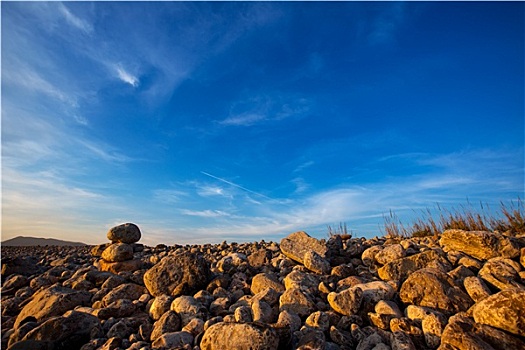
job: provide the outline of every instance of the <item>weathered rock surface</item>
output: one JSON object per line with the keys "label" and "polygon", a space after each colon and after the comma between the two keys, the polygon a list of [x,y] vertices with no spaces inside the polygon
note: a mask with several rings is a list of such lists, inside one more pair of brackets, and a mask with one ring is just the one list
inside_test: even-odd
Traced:
{"label": "weathered rock surface", "polygon": [[126,223],[114,227],[109,230],[107,234],[107,238],[113,243],[134,243],[139,241],[141,237],[141,232],[138,226],[132,223]]}
{"label": "weathered rock surface", "polygon": [[424,252],[389,262],[377,271],[379,276],[383,280],[404,280],[412,273],[420,269],[428,267],[442,268],[443,270],[447,271],[451,270],[451,266],[442,253],[438,250],[429,250]]}
{"label": "weathered rock surface", "polygon": [[327,257],[328,249],[325,244],[314,238],[310,236],[304,231],[300,231],[291,234],[285,238],[281,239],[280,248],[284,255],[297,262],[304,264],[304,255],[308,252],[312,251],[316,253],[323,258]]}
{"label": "weathered rock surface", "polygon": [[452,279],[446,274],[437,269],[429,268],[425,268],[412,273],[403,284],[399,293],[401,299],[404,303],[433,308],[445,314],[453,314],[462,311],[466,311],[473,303],[470,297],[462,290],[454,285]]}
{"label": "weathered rock surface", "polygon": [[482,300],[473,306],[473,315],[474,319],[477,323],[484,324],[521,336],[525,336],[525,290],[507,289]]}
{"label": "weathered rock surface", "polygon": [[445,230],[441,236],[440,243],[444,248],[445,251],[452,250],[459,251],[481,260],[487,260],[495,257],[514,258],[520,255],[519,246],[507,237],[496,233],[483,231],[467,231],[454,229],[454,230]]}
{"label": "weathered rock surface", "polygon": [[33,317],[38,321],[42,321],[53,316],[59,316],[66,312],[66,311],[74,309],[77,305],[87,305],[90,299],[90,294],[84,291],[78,291],[60,286],[61,285],[55,285],[36,293],[31,301],[25,305],[18,315],[14,324],[15,329],[19,327],[22,321],[23,321],[28,317]]}
{"label": "weathered rock surface", "polygon": [[150,269],[144,275],[144,283],[152,296],[159,296],[164,294],[176,296],[193,293],[199,289],[205,287],[210,278],[210,272],[208,263],[202,257],[192,253],[186,252],[163,258],[160,262]]}
{"label": "weathered rock surface", "polygon": [[205,331],[204,335],[200,344],[201,350],[220,350],[227,349],[250,350],[277,350],[279,343],[279,339],[276,332],[269,326],[251,323],[226,323],[222,322],[213,325]]}
{"label": "weathered rock surface", "polygon": [[130,244],[122,243],[115,243],[110,245],[102,252],[101,257],[107,262],[122,262],[127,260],[131,260],[133,257],[133,248]]}

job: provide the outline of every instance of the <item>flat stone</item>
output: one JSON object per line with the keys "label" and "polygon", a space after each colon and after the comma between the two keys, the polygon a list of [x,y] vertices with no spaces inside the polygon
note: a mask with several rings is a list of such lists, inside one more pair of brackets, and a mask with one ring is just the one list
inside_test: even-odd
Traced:
{"label": "flat stone", "polygon": [[525,336],[525,291],[516,289],[508,289],[490,296],[475,304],[473,308],[473,315],[474,319],[477,323],[484,324],[521,336]]}
{"label": "flat stone", "polygon": [[252,278],[251,289],[252,294],[256,294],[269,288],[274,290],[277,292],[284,292],[285,288],[283,284],[279,282],[277,275],[266,273],[259,273]]}
{"label": "flat stone", "polygon": [[279,338],[274,330],[267,325],[250,323],[227,323],[221,322],[213,325],[206,330],[200,344],[201,350],[222,350],[226,349],[247,350],[277,350],[279,343]]}
{"label": "flat stone", "polygon": [[281,240],[280,244],[280,248],[283,254],[291,259],[304,264],[304,255],[309,251],[313,251],[323,258],[327,258],[328,249],[325,244],[314,238],[310,236],[304,231],[299,231],[289,235]]}
{"label": "flat stone", "polygon": [[409,276],[402,285],[399,294],[402,301],[407,304],[411,304],[433,308],[448,315],[467,310],[473,303],[472,299],[464,292],[459,288],[455,286],[451,278],[445,273],[439,270],[431,268],[427,268],[416,271]]}
{"label": "flat stone", "polygon": [[445,257],[442,251],[433,249],[427,251],[389,262],[377,271],[380,278],[385,281],[392,280],[404,280],[412,273],[420,269],[428,267],[443,268],[443,270],[448,271],[452,269],[452,267]]}
{"label": "flat stone", "polygon": [[487,260],[495,257],[514,258],[520,255],[519,246],[507,237],[497,233],[484,231],[468,231],[452,229],[444,231],[439,242],[445,251],[452,250],[457,250],[480,260]]}
{"label": "flat stone", "polygon": [[68,288],[62,287],[58,285],[55,285],[36,293],[31,301],[25,305],[16,319],[14,326],[15,330],[24,319],[30,316],[34,317],[39,322],[53,316],[59,316],[79,305],[84,306],[88,305],[91,298],[91,294],[85,291],[78,291]]}
{"label": "flat stone", "polygon": [[121,272],[133,272],[142,268],[142,262],[140,259],[136,259],[119,262],[108,262],[103,259],[99,259],[97,263],[98,267],[100,271],[105,271],[117,274]]}

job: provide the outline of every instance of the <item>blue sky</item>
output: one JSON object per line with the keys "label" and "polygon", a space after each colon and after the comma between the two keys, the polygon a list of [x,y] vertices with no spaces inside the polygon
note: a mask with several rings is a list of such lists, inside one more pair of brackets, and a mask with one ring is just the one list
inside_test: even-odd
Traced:
{"label": "blue sky", "polygon": [[402,220],[410,220],[416,211],[436,206],[450,207],[481,202],[492,205],[524,196],[524,3],[474,2],[314,2],[1,2],[2,14],[2,240],[20,235],[58,238],[95,244],[104,242],[107,229],[121,222],[134,222],[142,228],[144,244],[276,240],[300,229],[320,238],[326,237],[327,226],[345,222],[356,236],[379,236],[384,216],[392,209]]}

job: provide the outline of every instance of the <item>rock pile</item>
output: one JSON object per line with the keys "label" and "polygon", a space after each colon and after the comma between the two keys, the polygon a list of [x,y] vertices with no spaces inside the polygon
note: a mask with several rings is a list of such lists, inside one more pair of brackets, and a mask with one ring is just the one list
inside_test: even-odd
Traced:
{"label": "rock pile", "polygon": [[102,244],[93,248],[92,253],[95,256],[99,256],[102,258],[96,263],[100,271],[108,271],[117,274],[124,271],[135,271],[141,269],[142,261],[134,258],[134,253],[142,251],[144,246],[137,244],[141,237],[141,232],[138,226],[132,223],[126,223],[113,227],[107,232],[107,237],[112,243]]}
{"label": "rock pile", "polygon": [[108,237],[112,243],[92,248],[93,256],[83,248],[46,248],[27,250],[2,246],[2,348],[13,350],[28,349],[134,350],[163,349],[187,349],[200,350],[230,349],[275,350],[279,349],[362,350],[414,349],[433,350],[492,350],[525,349],[525,236],[489,232],[449,230],[436,237],[413,238],[387,237],[370,239],[334,236],[325,241],[316,239],[303,232],[295,232],[278,243],[268,242],[145,247],[135,244],[140,238],[140,230],[132,223],[111,229]]}

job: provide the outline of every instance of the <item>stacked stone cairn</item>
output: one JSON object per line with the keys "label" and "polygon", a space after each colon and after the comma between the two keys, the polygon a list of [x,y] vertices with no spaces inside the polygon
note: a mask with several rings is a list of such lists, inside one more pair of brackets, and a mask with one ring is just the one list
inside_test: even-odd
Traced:
{"label": "stacked stone cairn", "polygon": [[435,237],[399,237],[353,238],[349,235],[336,235],[321,241],[303,232],[295,232],[277,242],[230,243],[144,247],[136,243],[140,238],[140,230],[134,224],[124,224],[111,229],[107,236],[112,243],[95,247],[91,256],[89,248],[18,248],[2,247],[2,350],[56,350],[69,349],[92,350],[249,350],[525,350],[525,235],[521,233],[448,230]]}
{"label": "stacked stone cairn", "polygon": [[141,232],[138,226],[132,223],[125,223],[111,228],[107,233],[107,238],[112,242],[96,246],[92,250],[92,255],[101,257],[95,264],[101,271],[108,271],[117,274],[124,271],[132,272],[140,269],[142,264],[141,259],[134,258],[134,253],[143,251],[143,245],[137,243],[141,237]]}

